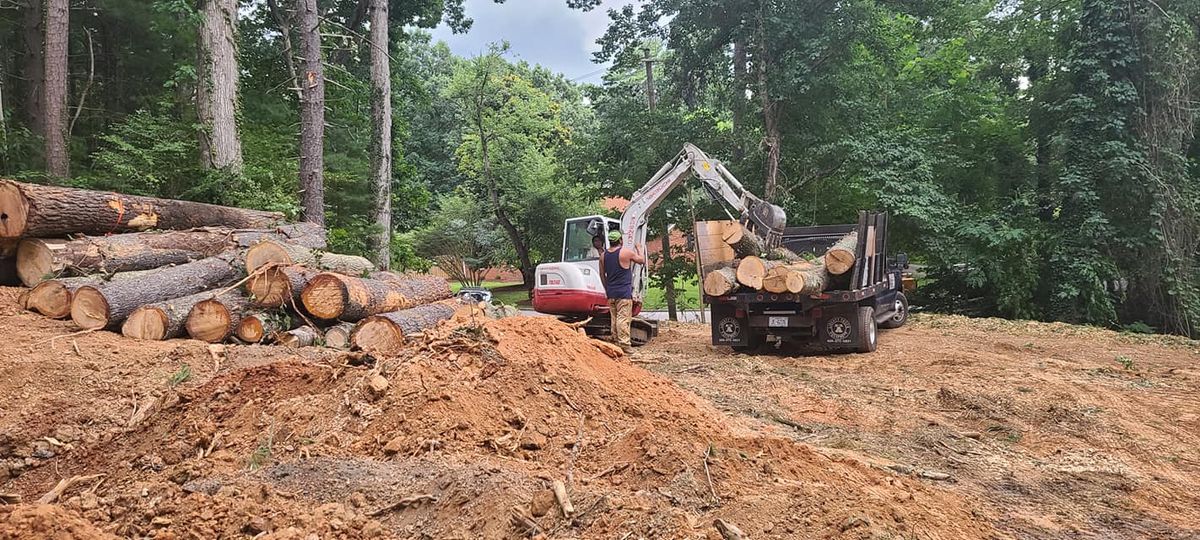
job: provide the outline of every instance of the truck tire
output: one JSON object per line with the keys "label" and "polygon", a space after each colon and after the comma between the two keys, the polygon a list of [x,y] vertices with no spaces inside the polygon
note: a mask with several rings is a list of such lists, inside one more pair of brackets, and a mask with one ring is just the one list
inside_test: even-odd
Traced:
{"label": "truck tire", "polygon": [[903,292],[897,292],[895,300],[895,313],[891,318],[879,323],[879,327],[885,329],[894,329],[903,326],[907,321],[909,314],[909,307],[906,297]]}
{"label": "truck tire", "polygon": [[877,347],[877,336],[878,338],[877,325],[874,316],[874,308],[870,307],[858,307],[857,317],[855,323],[856,340],[859,344],[856,351],[862,353],[870,353],[875,351]]}

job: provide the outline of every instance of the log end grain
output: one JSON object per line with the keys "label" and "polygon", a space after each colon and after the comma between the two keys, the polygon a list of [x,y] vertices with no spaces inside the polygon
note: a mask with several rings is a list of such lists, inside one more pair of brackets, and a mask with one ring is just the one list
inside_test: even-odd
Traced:
{"label": "log end grain", "polygon": [[[258,306],[271,308],[283,306],[291,299],[293,294],[289,278],[281,267],[276,266],[264,270],[260,273],[252,275],[247,281],[245,286],[253,304]],[[249,257],[247,257],[247,265],[250,265]]]}
{"label": "log end grain", "polygon": [[351,347],[350,335],[354,329],[354,325],[349,323],[344,323],[330,327],[325,330],[325,344],[327,347],[344,350]]}
{"label": "log end grain", "polygon": [[344,312],[348,297],[346,283],[335,274],[323,273],[312,278],[301,294],[301,299],[305,309],[315,317],[328,320],[336,319]]}
{"label": "log end grain", "polygon": [[404,331],[394,322],[384,317],[378,316],[373,316],[365,319],[356,326],[350,336],[350,342],[355,347],[372,354],[387,356],[399,354],[403,347],[405,340]]}
{"label": "log end grain", "polygon": [[256,244],[248,249],[245,254],[245,264],[247,272],[253,272],[259,268],[271,263],[277,263],[281,265],[289,265],[294,262],[286,249],[278,243],[271,241],[264,241]]}
{"label": "log end grain", "polygon": [[33,287],[45,280],[50,279],[54,271],[54,257],[52,251],[45,241],[38,239],[23,239],[17,247],[17,274],[23,284],[28,287]]}
{"label": "log end grain", "polygon": [[7,238],[14,238],[23,236],[26,229],[29,209],[29,202],[16,183],[9,181],[0,181],[0,237]]}
{"label": "log end grain", "polygon": [[711,296],[722,296],[734,291],[738,288],[736,276],[733,269],[728,267],[713,270],[706,274],[703,283],[703,289],[705,293]]}
{"label": "log end grain", "polygon": [[40,282],[30,290],[26,303],[27,308],[50,318],[57,319],[62,319],[67,317],[71,314],[72,294],[67,286],[56,280]]}
{"label": "log end grain", "polygon": [[266,336],[265,327],[259,315],[252,315],[242,318],[235,330],[236,336],[242,341],[253,344],[262,342]]}
{"label": "log end grain", "polygon": [[189,336],[195,339],[211,343],[220,343],[229,337],[234,324],[233,317],[228,308],[220,301],[214,298],[196,303],[187,318],[185,326]]}
{"label": "log end grain", "polygon": [[752,289],[758,290],[763,288],[763,280],[766,275],[767,267],[764,261],[760,258],[756,256],[747,256],[740,260],[737,267],[736,272],[737,281],[746,286]]}
{"label": "log end grain", "polygon": [[88,286],[83,286],[76,291],[71,302],[70,314],[73,322],[83,330],[96,330],[105,328],[110,322],[110,307],[108,302],[100,291],[94,287]]}
{"label": "log end grain", "polygon": [[277,344],[286,347],[290,347],[294,348],[311,346],[315,344],[318,336],[316,331],[310,327],[304,326],[299,328],[276,334],[274,339]]}
{"label": "log end grain", "polygon": [[840,275],[845,273],[853,267],[855,261],[855,257],[853,252],[849,250],[830,250],[824,257],[826,269],[833,275]]}
{"label": "log end grain", "polygon": [[169,322],[168,316],[158,307],[140,307],[132,313],[122,325],[121,332],[123,336],[137,339],[159,341],[165,339]]}

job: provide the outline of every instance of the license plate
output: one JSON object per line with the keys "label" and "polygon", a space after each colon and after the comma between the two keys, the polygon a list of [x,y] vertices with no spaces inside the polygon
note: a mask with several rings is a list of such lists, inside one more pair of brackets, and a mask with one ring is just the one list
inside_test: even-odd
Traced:
{"label": "license plate", "polygon": [[769,327],[788,327],[788,317],[779,317],[773,316],[769,317],[768,324]]}

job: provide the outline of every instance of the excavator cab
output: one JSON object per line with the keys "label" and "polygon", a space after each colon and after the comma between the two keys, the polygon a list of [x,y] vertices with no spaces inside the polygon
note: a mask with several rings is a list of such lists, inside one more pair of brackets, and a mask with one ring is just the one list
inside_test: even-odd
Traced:
{"label": "excavator cab", "polygon": [[533,294],[533,307],[537,312],[566,316],[593,316],[607,313],[607,298],[599,273],[599,258],[609,246],[607,235],[610,230],[619,230],[621,224],[617,220],[603,216],[585,216],[565,220],[564,227],[562,256],[560,262],[539,265],[535,271],[535,284]]}

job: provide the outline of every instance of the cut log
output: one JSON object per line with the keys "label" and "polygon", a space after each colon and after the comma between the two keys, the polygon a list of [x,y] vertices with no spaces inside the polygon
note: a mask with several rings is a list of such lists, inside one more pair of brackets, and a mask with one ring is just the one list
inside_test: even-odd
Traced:
{"label": "cut log", "polygon": [[830,274],[837,275],[843,274],[853,268],[855,261],[858,241],[857,230],[848,234],[831,246],[824,256],[824,260],[825,266]]}
{"label": "cut log", "polygon": [[455,312],[456,303],[451,300],[419,306],[409,309],[379,314],[366,318],[355,327],[351,334],[350,340],[353,347],[373,354],[386,355],[394,355],[400,352],[409,336],[433,327],[440,322],[451,318]]}
{"label": "cut log", "polygon": [[748,230],[743,224],[735,221],[727,222],[726,223],[723,239],[734,251],[739,257],[759,256],[763,255],[764,247],[762,239]]}
{"label": "cut log", "polygon": [[798,275],[801,279],[802,283],[799,289],[789,291],[800,294],[814,294],[822,292],[827,288],[830,282],[830,274],[823,263],[816,263],[810,268],[792,271],[794,275]]}
{"label": "cut log", "polygon": [[319,335],[316,330],[308,326],[302,326],[298,328],[275,334],[273,339],[278,345],[295,348],[312,346],[317,343],[319,339]]}
{"label": "cut log", "polygon": [[135,280],[114,280],[103,285],[96,286],[84,285],[74,293],[71,309],[72,320],[81,328],[87,330],[117,327],[136,309],[144,305],[186,296],[227,284],[233,281],[239,273],[240,265],[236,254],[228,253],[177,266],[150,270]]}
{"label": "cut log", "polygon": [[301,293],[302,304],[309,313],[318,318],[329,320],[341,320],[347,322],[355,322],[372,315],[406,309],[419,305],[448,298],[452,295],[448,282],[444,279],[428,275],[412,275],[403,280],[387,281],[353,277],[331,272],[325,272],[313,277]]}
{"label": "cut log", "polygon": [[805,268],[803,265],[780,265],[768,270],[766,275],[763,280],[763,289],[769,292],[776,293],[795,293],[802,289],[804,281],[802,276],[796,272]]}
{"label": "cut log", "polygon": [[187,201],[164,199],[0,180],[0,237],[62,237],[72,234],[100,235],[153,229],[176,230],[213,226],[243,229],[267,229],[283,223],[284,219],[281,213],[220,206]]}
{"label": "cut log", "polygon": [[355,276],[363,276],[375,271],[376,267],[368,260],[359,256],[331,253],[316,249],[282,242],[266,241],[254,245],[246,251],[245,260],[247,271],[252,272],[269,263],[276,263],[280,265],[291,265],[296,264],[317,269]]}
{"label": "cut log", "polygon": [[712,296],[723,296],[735,292],[739,286],[735,269],[731,266],[715,269],[706,274],[703,283],[703,289],[706,294]]}
{"label": "cut log", "polygon": [[31,287],[44,280],[65,276],[76,276],[150,269],[214,256],[226,251],[248,247],[265,240],[286,240],[320,248],[325,245],[323,231],[311,224],[294,224],[272,229],[252,230],[238,230],[226,228],[211,228],[182,231],[162,231],[120,234],[103,237],[82,237],[70,240],[24,239],[17,250],[18,272],[24,285]]}
{"label": "cut log", "polygon": [[736,275],[738,282],[747,287],[755,290],[759,290],[763,289],[763,282],[769,270],[783,264],[778,261],[774,261],[766,260],[756,256],[749,256],[741,259],[738,263],[736,269]]}
{"label": "cut log", "polygon": [[219,343],[223,342],[233,335],[245,314],[250,311],[250,302],[240,291],[232,290],[218,297],[211,298],[196,303],[187,317],[186,327],[188,335],[192,338],[210,343]]}
{"label": "cut log", "polygon": [[265,308],[275,308],[285,306],[298,308],[301,304],[301,293],[313,277],[317,276],[321,272],[297,265],[290,266],[278,266],[265,269],[249,278],[245,285],[245,290],[250,298],[253,305]]}
{"label": "cut log", "polygon": [[350,348],[350,335],[353,330],[355,325],[352,323],[342,323],[325,329],[325,343],[327,347],[344,350]]}
{"label": "cut log", "polygon": [[100,275],[85,276],[43,281],[30,289],[25,308],[39,313],[49,318],[62,319],[69,316],[74,292],[79,288],[86,285],[99,286],[112,281],[118,281],[141,278],[149,271],[137,271],[115,274],[110,276]]}
{"label": "cut log", "polygon": [[141,306],[133,311],[126,319],[121,327],[121,333],[127,337],[145,340],[162,340],[180,337],[185,334],[188,317],[194,306],[199,303],[213,298],[213,291],[206,291]]}
{"label": "cut log", "polygon": [[276,334],[290,329],[291,318],[282,312],[267,313],[263,312],[256,312],[244,316],[235,331],[235,335],[244,342],[252,344],[268,341]]}

